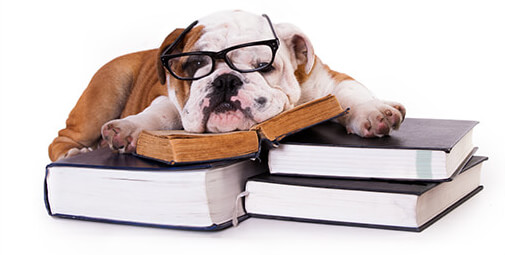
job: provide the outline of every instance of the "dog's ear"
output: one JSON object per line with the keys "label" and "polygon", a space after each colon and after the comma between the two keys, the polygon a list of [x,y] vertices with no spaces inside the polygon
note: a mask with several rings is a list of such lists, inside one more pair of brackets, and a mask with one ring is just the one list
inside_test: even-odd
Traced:
{"label": "dog's ear", "polygon": [[295,59],[297,67],[302,65],[304,70],[305,74],[309,74],[313,66],[315,61],[315,57],[314,50],[312,44],[306,35],[298,28],[291,24],[284,23],[275,25],[276,33],[277,31],[278,36],[291,52],[291,57]]}
{"label": "dog's ear", "polygon": [[159,82],[162,84],[166,84],[166,73],[161,61],[160,56],[167,47],[173,43],[176,39],[184,30],[179,28],[177,29],[176,29],[167,36],[159,48],[157,56],[157,69]]}

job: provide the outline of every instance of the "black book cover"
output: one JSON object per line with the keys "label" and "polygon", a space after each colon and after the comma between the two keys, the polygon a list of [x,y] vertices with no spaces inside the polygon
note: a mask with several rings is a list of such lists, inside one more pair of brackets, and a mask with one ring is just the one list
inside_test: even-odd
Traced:
{"label": "black book cover", "polygon": [[153,160],[146,159],[134,156],[130,154],[123,154],[113,151],[108,148],[102,148],[89,152],[83,153],[51,163],[46,167],[63,166],[112,169],[131,170],[187,170],[209,168],[214,165],[209,164],[190,164],[178,166],[171,166],[167,164]]}
{"label": "black book cover", "polygon": [[[253,177],[249,180],[253,181],[291,185],[310,187],[314,187],[334,189],[357,190],[364,191],[396,193],[419,195],[438,185],[439,183],[428,182],[389,180],[370,180],[350,179],[332,178],[310,177],[293,176],[271,175],[267,173]],[[464,167],[461,172],[463,172],[479,164],[488,159],[487,157],[479,156],[473,156],[470,160]]]}
{"label": "black book cover", "polygon": [[448,153],[460,139],[475,127],[478,123],[477,121],[457,120],[431,119],[411,118],[406,118],[399,130],[394,131],[388,136],[377,138],[362,138],[356,135],[351,135],[347,134],[345,127],[337,123],[330,121],[309,128],[287,137],[280,144],[296,144],[326,146],[335,146],[365,148],[402,149],[433,150],[442,150]]}

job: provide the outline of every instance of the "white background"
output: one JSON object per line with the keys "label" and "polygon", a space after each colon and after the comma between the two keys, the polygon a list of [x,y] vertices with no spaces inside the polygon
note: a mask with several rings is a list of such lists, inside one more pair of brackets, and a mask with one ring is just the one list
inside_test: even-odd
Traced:
{"label": "white background", "polygon": [[[265,1],[261,0],[239,1],[90,1],[0,1],[0,114],[0,254],[181,254],[201,252],[211,253],[258,254],[263,251],[309,253],[328,251],[335,253],[436,253],[440,250],[454,254],[468,254],[483,250],[488,254],[503,254],[505,206],[504,99],[505,77],[505,7],[498,1],[303,1]],[[166,35],[177,27],[185,27],[194,20],[223,9],[244,9],[258,14],[267,13],[274,22],[296,23],[311,39],[317,55],[334,69],[349,74],[370,88],[380,98],[401,101],[407,108],[407,116],[415,117],[480,120],[473,139],[480,148],[477,154],[491,157],[484,165],[483,179],[485,190],[423,232],[414,233],[253,219],[244,222],[238,227],[215,233],[207,233],[167,230],[55,219],[46,214],[43,202],[44,167],[48,162],[47,147],[60,129],[64,127],[65,119],[96,70],[106,62],[122,54],[158,47]]]}

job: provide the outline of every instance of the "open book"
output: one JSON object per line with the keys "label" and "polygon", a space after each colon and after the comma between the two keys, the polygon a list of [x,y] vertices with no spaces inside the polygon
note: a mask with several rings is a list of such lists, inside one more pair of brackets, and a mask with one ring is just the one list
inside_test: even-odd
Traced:
{"label": "open book", "polygon": [[144,131],[140,134],[137,143],[136,155],[173,164],[204,162],[214,161],[224,159],[254,157],[259,151],[261,140],[266,140],[271,143],[276,144],[287,135],[291,134],[324,121],[341,116],[347,112],[347,110],[342,109],[335,96],[329,95],[306,103],[284,112],[268,120],[254,126],[248,131],[240,131],[225,133],[204,133],[200,134],[187,132],[180,130]]}

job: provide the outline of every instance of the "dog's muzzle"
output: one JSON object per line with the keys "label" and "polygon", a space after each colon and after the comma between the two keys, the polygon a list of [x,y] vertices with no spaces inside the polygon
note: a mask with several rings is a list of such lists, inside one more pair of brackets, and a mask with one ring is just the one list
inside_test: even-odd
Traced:
{"label": "dog's muzzle", "polygon": [[229,111],[233,111],[240,107],[240,102],[231,102],[231,97],[236,96],[239,90],[243,84],[242,80],[237,76],[233,74],[224,74],[217,77],[212,83],[213,88],[213,92],[210,97],[212,102],[215,106],[212,112],[219,113],[223,113]]}

